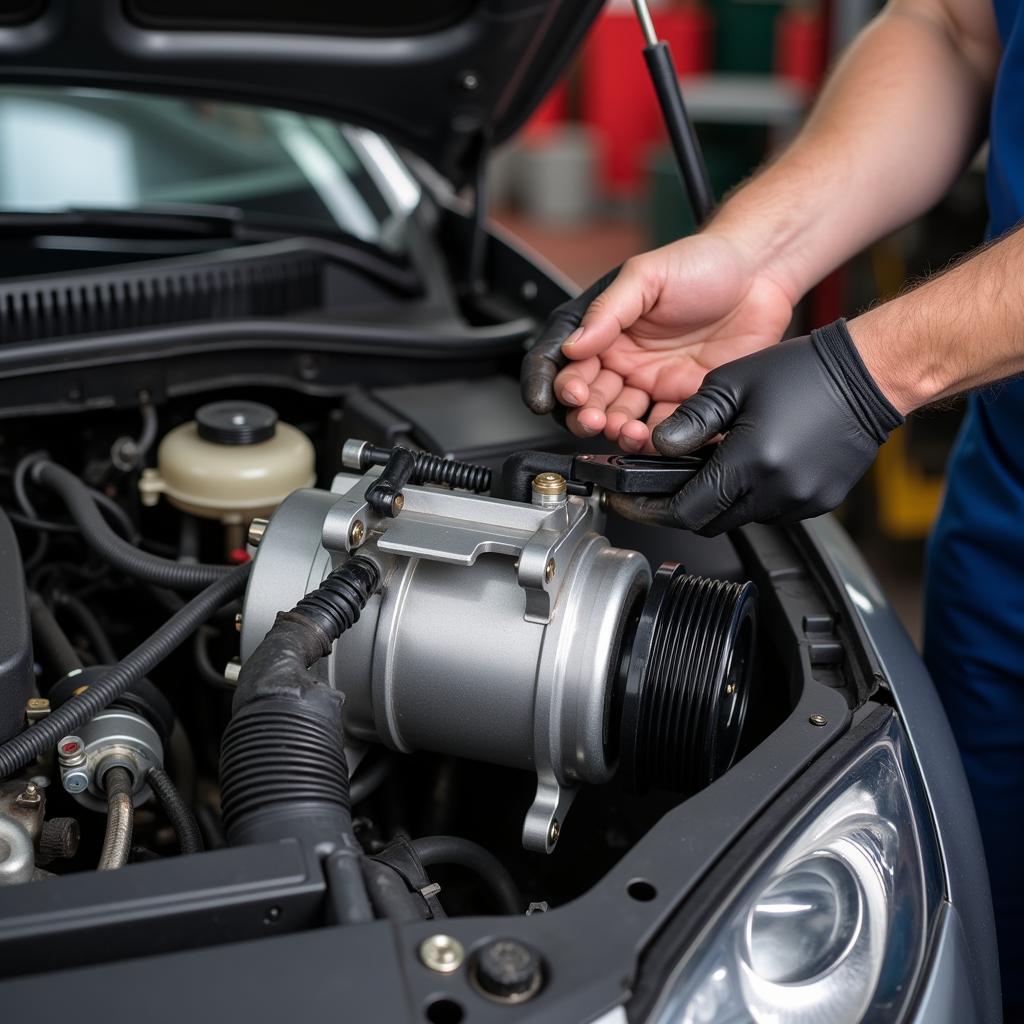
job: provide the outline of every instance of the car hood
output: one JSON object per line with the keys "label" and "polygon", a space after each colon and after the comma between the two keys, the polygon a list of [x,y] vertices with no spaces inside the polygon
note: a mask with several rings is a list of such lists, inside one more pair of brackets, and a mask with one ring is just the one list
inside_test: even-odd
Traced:
{"label": "car hood", "polygon": [[368,126],[416,152],[458,185],[472,176],[482,151],[516,132],[561,72],[601,7],[601,0],[381,0],[376,3],[339,3],[335,0],[48,0],[0,0],[0,81],[113,87],[238,100],[321,114]]}

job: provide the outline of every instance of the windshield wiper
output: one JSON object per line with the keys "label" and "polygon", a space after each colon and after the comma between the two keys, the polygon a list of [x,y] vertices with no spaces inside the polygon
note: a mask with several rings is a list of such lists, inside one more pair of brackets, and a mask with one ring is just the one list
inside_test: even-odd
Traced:
{"label": "windshield wiper", "polygon": [[241,241],[269,241],[287,237],[310,236],[339,241],[378,253],[384,250],[337,228],[315,219],[263,214],[255,216],[238,207],[216,204],[175,203],[171,204],[149,204],[131,208],[75,207],[50,211],[0,211],[0,229],[6,237],[35,237],[56,232],[66,235],[87,235],[102,232],[117,233],[119,237],[179,239],[227,239]]}

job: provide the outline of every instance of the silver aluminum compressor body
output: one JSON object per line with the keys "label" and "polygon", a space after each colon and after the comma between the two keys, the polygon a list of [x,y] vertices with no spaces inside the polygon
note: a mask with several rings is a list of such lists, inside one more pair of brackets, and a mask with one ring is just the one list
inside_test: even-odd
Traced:
{"label": "silver aluminum compressor body", "polygon": [[365,495],[381,471],[375,468],[363,475],[339,474],[329,491],[301,489],[283,502],[262,534],[245,600],[241,640],[243,662],[261,641],[279,611],[293,606],[357,549],[381,562],[385,584],[316,670],[346,696],[346,732],[351,741],[380,742],[400,751],[430,750],[536,772],[537,793],[524,821],[523,844],[528,849],[550,852],[579,784],[606,782],[616,771],[609,743],[610,707],[624,633],[651,584],[651,568],[641,554],[613,547],[601,533],[596,499],[535,491],[533,505],[433,487],[405,486],[400,514],[392,519],[375,513]]}

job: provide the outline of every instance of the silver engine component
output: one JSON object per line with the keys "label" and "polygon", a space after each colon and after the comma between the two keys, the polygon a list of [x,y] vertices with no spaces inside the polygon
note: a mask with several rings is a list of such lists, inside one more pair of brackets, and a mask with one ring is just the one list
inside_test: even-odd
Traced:
{"label": "silver engine component", "polygon": [[128,772],[133,782],[133,801],[136,807],[146,801],[152,793],[145,779],[149,768],[163,766],[163,747],[158,733],[144,717],[130,710],[114,707],[103,711],[81,728],[78,734],[63,737],[57,745],[58,763],[63,787],[80,805],[96,811],[107,812],[107,800],[102,777],[112,767],[124,767]]}
{"label": "silver engine component", "polygon": [[45,790],[36,782],[13,780],[0,784],[0,886],[19,884],[32,880],[36,873],[36,847],[44,825],[45,801]]}
{"label": "silver engine component", "polygon": [[401,751],[428,750],[530,770],[537,774],[537,793],[523,825],[523,844],[530,849],[549,852],[557,842],[562,822],[579,784],[607,782],[616,766],[609,742],[609,713],[622,639],[651,583],[651,569],[641,554],[612,547],[598,529],[597,500],[565,495],[557,486],[536,486],[533,505],[429,487],[406,486],[400,516],[386,520],[372,510],[364,495],[380,471],[337,476],[331,491],[299,490],[282,504],[261,536],[244,606],[240,653],[244,662],[265,635],[279,610],[291,607],[359,547],[385,566],[385,585],[320,666],[331,684],[346,694],[346,729],[351,740],[381,742]]}

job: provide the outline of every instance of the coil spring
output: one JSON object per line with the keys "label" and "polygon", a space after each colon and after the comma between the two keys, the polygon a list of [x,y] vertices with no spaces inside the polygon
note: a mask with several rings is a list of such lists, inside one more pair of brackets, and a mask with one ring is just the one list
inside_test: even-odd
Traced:
{"label": "coil spring", "polygon": [[445,485],[455,489],[460,489],[479,493],[490,489],[492,474],[490,469],[466,462],[443,458],[437,455],[425,452],[414,453],[416,461],[412,480],[418,484],[431,483]]}

